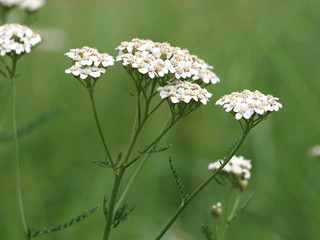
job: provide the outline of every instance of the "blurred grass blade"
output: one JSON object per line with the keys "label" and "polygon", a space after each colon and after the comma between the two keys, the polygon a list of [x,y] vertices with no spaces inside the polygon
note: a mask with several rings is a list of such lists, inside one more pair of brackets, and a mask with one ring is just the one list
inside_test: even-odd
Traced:
{"label": "blurred grass blade", "polygon": [[[19,128],[18,127],[17,133],[18,137],[21,137],[26,135],[35,129],[48,122],[57,116],[61,114],[64,110],[64,108],[63,107],[59,107],[44,113],[36,118],[32,121],[25,125]],[[9,141],[12,139],[12,135],[11,131],[7,131],[5,132],[0,134],[0,143]]]}

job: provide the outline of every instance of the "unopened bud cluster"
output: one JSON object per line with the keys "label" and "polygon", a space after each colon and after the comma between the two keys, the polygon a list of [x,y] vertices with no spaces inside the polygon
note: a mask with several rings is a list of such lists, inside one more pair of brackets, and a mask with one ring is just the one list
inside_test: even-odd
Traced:
{"label": "unopened bud cluster", "polygon": [[177,103],[181,102],[188,103],[192,100],[196,102],[200,102],[205,105],[209,99],[209,98],[213,95],[206,90],[207,89],[202,88],[197,84],[193,84],[193,83],[186,81],[176,80],[172,82],[169,82],[167,86],[162,87],[158,87],[158,89],[156,89],[160,92],[160,96],[163,100],[165,98],[169,98],[172,103]]}
{"label": "unopened bud cluster", "polygon": [[97,49],[86,46],[80,49],[76,48],[77,49],[72,49],[68,52],[64,54],[73,60],[73,66],[65,70],[65,73],[72,74],[76,77],[80,77],[81,79],[89,81],[92,78],[96,79],[100,77],[104,73],[105,73],[108,66],[114,65],[114,58],[106,53],[99,53]]}
{"label": "unopened bud cluster", "polygon": [[256,114],[261,116],[268,112],[277,111],[283,107],[281,103],[277,102],[278,98],[274,97],[271,95],[265,95],[260,92],[256,90],[256,91],[252,92],[248,90],[245,90],[241,92],[234,92],[228,95],[226,95],[219,99],[216,103],[216,105],[222,105],[227,112],[231,112],[235,114],[235,118],[238,120],[242,118],[249,119]]}
{"label": "unopened bud cluster", "polygon": [[7,24],[0,26],[0,52],[1,56],[10,55],[8,54],[20,55],[24,53],[28,53],[30,52],[32,47],[41,42],[41,38],[39,34],[35,34],[31,29],[26,26],[18,24]]}
{"label": "unopened bud cluster", "polygon": [[211,71],[212,67],[205,62],[194,55],[191,55],[187,49],[182,49],[178,47],[173,47],[167,42],[159,43],[161,42],[154,42],[150,40],[145,40],[136,38],[129,42],[122,42],[120,46],[115,49],[119,49],[119,54],[116,59],[118,61],[122,61],[122,64],[126,67],[129,72],[135,69],[140,73],[150,78],[165,77],[176,79],[190,79],[199,81],[201,83],[203,82],[207,84],[214,84],[220,81],[218,77]]}
{"label": "unopened bud cluster", "polygon": [[211,207],[211,213],[213,216],[213,217],[217,218],[221,216],[222,212],[222,204],[219,202],[217,203]]}
{"label": "unopened bud cluster", "polygon": [[[251,175],[250,172],[251,167],[252,169],[251,161],[246,159],[245,160],[243,156],[236,157],[238,156],[233,156],[226,166],[221,170],[221,173],[225,175],[230,176],[233,181],[233,183],[242,189],[244,189],[248,184],[248,179],[249,181]],[[209,164],[208,169],[214,171],[218,170],[223,163],[220,159],[217,161]]]}

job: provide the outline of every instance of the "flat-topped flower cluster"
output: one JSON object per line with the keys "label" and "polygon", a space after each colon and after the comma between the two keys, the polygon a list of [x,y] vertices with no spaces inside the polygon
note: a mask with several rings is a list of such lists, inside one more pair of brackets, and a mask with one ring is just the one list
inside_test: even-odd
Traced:
{"label": "flat-topped flower cluster", "polygon": [[123,41],[119,47],[115,48],[119,50],[119,54],[116,59],[118,61],[122,61],[122,64],[130,71],[136,69],[142,74],[143,74],[150,78],[162,77],[167,76],[167,80],[171,78],[175,79],[190,79],[209,84],[214,84],[220,81],[218,77],[211,71],[212,67],[205,62],[194,55],[191,55],[187,49],[182,49],[178,47],[173,47],[167,42],[159,43],[161,42],[154,42],[150,40],[145,40],[136,38],[129,42]]}
{"label": "flat-topped flower cluster", "polygon": [[216,103],[216,105],[222,105],[227,112],[231,112],[235,114],[235,118],[238,120],[243,117],[246,119],[250,119],[254,114],[263,115],[268,112],[277,111],[283,107],[281,103],[277,102],[278,98],[274,97],[271,95],[265,95],[260,92],[256,90],[256,91],[252,92],[248,90],[245,90],[241,92],[234,92],[228,95],[226,95],[219,99]]}
{"label": "flat-topped flower cluster", "polygon": [[79,77],[82,79],[86,80],[90,78],[90,77],[95,78],[100,78],[101,74],[105,73],[108,66],[114,65],[114,58],[106,53],[99,53],[97,49],[86,46],[80,49],[78,48],[72,49],[68,52],[64,54],[73,60],[73,66],[64,71],[68,74],[72,73],[75,77]]}
{"label": "flat-topped flower cluster", "polygon": [[26,26],[18,24],[7,24],[0,26],[0,52],[1,56],[4,56],[12,53],[18,55],[25,53],[29,53],[30,52],[32,47],[41,42],[41,38],[39,34],[34,33],[31,29]]}
{"label": "flat-topped flower cluster", "polygon": [[172,82],[169,82],[167,86],[162,87],[158,87],[157,91],[161,92],[160,93],[160,97],[163,99],[168,97],[172,103],[176,103],[183,102],[188,103],[192,100],[196,102],[201,102],[202,104],[206,104],[209,99],[212,95],[212,94],[208,92],[205,88],[201,88],[198,84],[194,84],[190,82],[186,81],[176,80]]}

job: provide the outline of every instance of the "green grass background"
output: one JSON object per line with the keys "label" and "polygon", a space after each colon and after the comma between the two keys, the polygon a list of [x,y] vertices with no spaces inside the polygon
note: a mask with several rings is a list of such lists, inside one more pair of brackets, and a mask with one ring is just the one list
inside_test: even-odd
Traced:
{"label": "green grass background", "polygon": [[[86,240],[101,239],[104,223],[101,206],[104,194],[110,194],[112,183],[112,173],[91,163],[91,159],[103,160],[104,154],[91,111],[89,97],[81,85],[64,71],[72,62],[63,54],[72,48],[87,45],[116,56],[115,48],[123,41],[128,41],[136,37],[168,42],[175,46],[186,48],[213,66],[221,82],[208,88],[214,95],[208,104],[181,121],[162,141],[161,146],[170,143],[174,146],[167,151],[151,157],[138,177],[126,199],[129,203],[137,203],[137,207],[127,222],[121,224],[113,234],[113,239],[130,239],[149,240],[154,238],[179,205],[179,196],[168,163],[168,154],[172,156],[186,188],[190,192],[209,175],[207,164],[224,156],[229,147],[241,134],[240,127],[233,117],[214,104],[223,94],[246,89],[257,90],[279,97],[284,109],[272,115],[253,130],[238,153],[252,160],[253,170],[247,192],[255,192],[255,197],[244,213],[233,222],[227,234],[227,239],[267,240],[302,239],[316,240],[320,238],[320,187],[319,178],[320,160],[308,157],[308,148],[320,143],[320,112],[319,49],[320,31],[319,2],[315,0],[268,1],[232,0],[226,1],[210,0],[165,0],[161,1],[139,0],[54,0],[49,2],[39,13],[37,20],[31,27],[36,31],[40,31],[44,37],[44,44],[19,61],[18,72],[22,74],[17,83],[17,107],[18,125],[24,125],[36,117],[57,107],[62,107],[66,110],[51,121],[19,140],[21,163],[22,192],[28,225],[43,227],[59,224],[95,205],[99,206],[98,211],[81,223],[62,231],[43,236],[38,240],[69,239]],[[135,88],[119,62],[98,82],[96,93],[97,105],[105,134],[114,155],[127,149],[136,103],[128,93]],[[15,198],[14,175],[12,147],[11,142],[0,142],[0,240],[23,239]],[[223,200],[225,188],[212,183],[198,196],[177,221],[164,239],[203,239],[200,229],[202,222],[211,225],[210,208],[215,202]],[[10,131],[10,85],[8,81],[0,78],[0,132]],[[167,115],[165,106],[148,125],[138,145],[142,147],[160,129]],[[11,21],[16,22],[22,17],[18,11],[10,15]]]}

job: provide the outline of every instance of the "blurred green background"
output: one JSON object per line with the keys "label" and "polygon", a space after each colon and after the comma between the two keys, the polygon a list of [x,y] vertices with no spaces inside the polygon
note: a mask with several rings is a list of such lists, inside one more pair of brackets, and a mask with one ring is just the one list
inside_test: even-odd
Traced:
{"label": "blurred green background", "polygon": [[[179,195],[168,164],[168,154],[172,156],[186,188],[190,192],[209,175],[207,165],[223,156],[231,145],[241,134],[240,128],[235,119],[213,103],[223,95],[244,89],[257,90],[279,97],[284,109],[272,115],[253,130],[238,153],[252,160],[253,169],[247,192],[255,192],[255,197],[244,213],[235,220],[229,229],[226,239],[269,240],[320,239],[320,187],[319,178],[320,160],[308,156],[308,148],[320,143],[320,112],[319,49],[320,31],[319,2],[315,0],[268,1],[232,0],[227,1],[207,0],[165,0],[161,1],[139,0],[68,0],[47,1],[46,6],[40,11],[36,22],[29,27],[43,34],[44,43],[19,62],[18,71],[21,75],[17,85],[18,105],[17,109],[18,125],[22,126],[43,113],[61,106],[66,110],[54,119],[20,139],[21,176],[23,197],[28,225],[43,227],[55,225],[66,221],[93,206],[99,206],[98,210],[86,220],[68,229],[39,237],[38,240],[69,239],[85,240],[92,239],[101,239],[104,223],[101,206],[104,194],[110,194],[112,183],[112,173],[91,163],[91,159],[104,160],[104,152],[92,116],[88,94],[78,82],[63,71],[71,66],[70,60],[63,54],[72,48],[87,45],[116,56],[116,47],[123,41],[128,41],[136,37],[168,42],[173,46],[185,48],[215,67],[215,72],[222,82],[207,89],[214,94],[210,103],[181,121],[162,141],[160,145],[174,145],[168,151],[152,156],[142,170],[126,199],[129,203],[137,203],[137,207],[127,222],[122,223],[113,234],[113,239],[130,239],[149,240],[154,238],[179,205]],[[136,106],[129,92],[135,88],[119,62],[97,83],[96,101],[105,134],[114,155],[126,150]],[[23,239],[16,205],[12,146],[10,142],[1,141],[0,146],[0,240]],[[212,182],[195,200],[177,221],[164,239],[204,239],[199,228],[202,223],[211,224],[210,205],[223,200],[226,189]],[[10,130],[10,83],[0,78],[0,133]],[[142,147],[161,127],[169,109],[163,108],[148,125],[138,145]],[[22,17],[17,10],[9,18],[14,22]]]}

